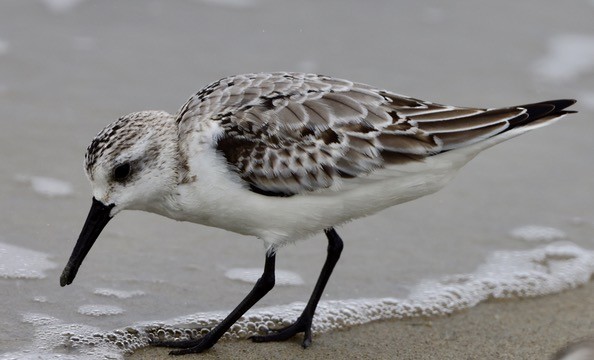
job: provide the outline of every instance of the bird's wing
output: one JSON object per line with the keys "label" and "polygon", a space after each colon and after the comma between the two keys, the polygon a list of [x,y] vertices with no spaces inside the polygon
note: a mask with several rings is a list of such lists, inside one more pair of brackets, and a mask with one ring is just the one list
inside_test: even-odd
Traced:
{"label": "bird's wing", "polygon": [[[422,161],[425,157],[474,143],[498,134],[527,120],[529,113],[525,107],[494,109],[461,108],[422,101],[365,85],[321,75],[294,73],[260,73],[234,76],[220,80],[206,87],[189,99],[178,115],[180,135],[214,122],[222,131],[212,144],[253,191],[268,195],[290,195],[330,188],[340,179],[360,177],[387,166],[414,161]],[[546,114],[556,107],[537,104],[534,112]]]}

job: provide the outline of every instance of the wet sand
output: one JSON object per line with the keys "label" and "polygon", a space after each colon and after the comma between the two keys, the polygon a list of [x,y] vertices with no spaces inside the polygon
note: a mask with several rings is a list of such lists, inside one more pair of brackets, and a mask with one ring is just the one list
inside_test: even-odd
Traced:
{"label": "wet sand", "polygon": [[[316,335],[312,347],[305,350],[301,349],[299,336],[285,343],[256,344],[249,341],[222,341],[206,353],[186,356],[186,358],[217,359],[326,359],[330,358],[353,359],[553,359],[556,352],[573,342],[594,337],[594,313],[592,304],[588,299],[594,298],[594,282],[585,286],[558,294],[536,298],[487,302],[470,309],[447,317],[383,321],[355,327],[346,330]],[[136,352],[129,359],[170,359],[167,348],[146,348]]]}

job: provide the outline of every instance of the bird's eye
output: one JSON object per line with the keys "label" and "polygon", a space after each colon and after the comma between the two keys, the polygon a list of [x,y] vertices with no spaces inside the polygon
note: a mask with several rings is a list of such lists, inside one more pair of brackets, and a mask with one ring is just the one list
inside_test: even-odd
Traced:
{"label": "bird's eye", "polygon": [[131,172],[131,168],[130,164],[126,162],[117,166],[114,170],[113,175],[114,180],[118,181],[122,181],[126,179],[130,174]]}

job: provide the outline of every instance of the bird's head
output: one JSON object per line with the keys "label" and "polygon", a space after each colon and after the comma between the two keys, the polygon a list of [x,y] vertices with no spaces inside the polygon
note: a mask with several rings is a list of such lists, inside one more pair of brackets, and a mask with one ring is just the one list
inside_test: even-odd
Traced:
{"label": "bird's head", "polygon": [[117,213],[125,209],[144,210],[151,211],[155,205],[160,203],[173,192],[178,182],[177,134],[174,116],[162,111],[145,111],[128,114],[104,128],[93,140],[86,150],[84,166],[87,176],[92,186],[93,200],[88,216],[69,260],[60,278],[61,287],[72,283],[80,265],[104,227]]}

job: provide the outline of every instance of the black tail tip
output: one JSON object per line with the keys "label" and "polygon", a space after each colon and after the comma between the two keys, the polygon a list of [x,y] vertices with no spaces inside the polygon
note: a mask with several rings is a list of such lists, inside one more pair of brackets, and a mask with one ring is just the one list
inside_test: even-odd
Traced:
{"label": "black tail tip", "polygon": [[519,108],[523,108],[527,110],[528,119],[534,120],[545,116],[552,115],[559,115],[571,113],[575,113],[577,111],[569,110],[563,110],[578,102],[574,99],[559,99],[553,100],[545,101],[518,106]]}
{"label": "black tail tip", "polygon": [[554,106],[554,112],[560,111],[576,103],[578,101],[574,99],[557,99],[559,100],[554,100],[542,102],[542,103],[549,104]]}

